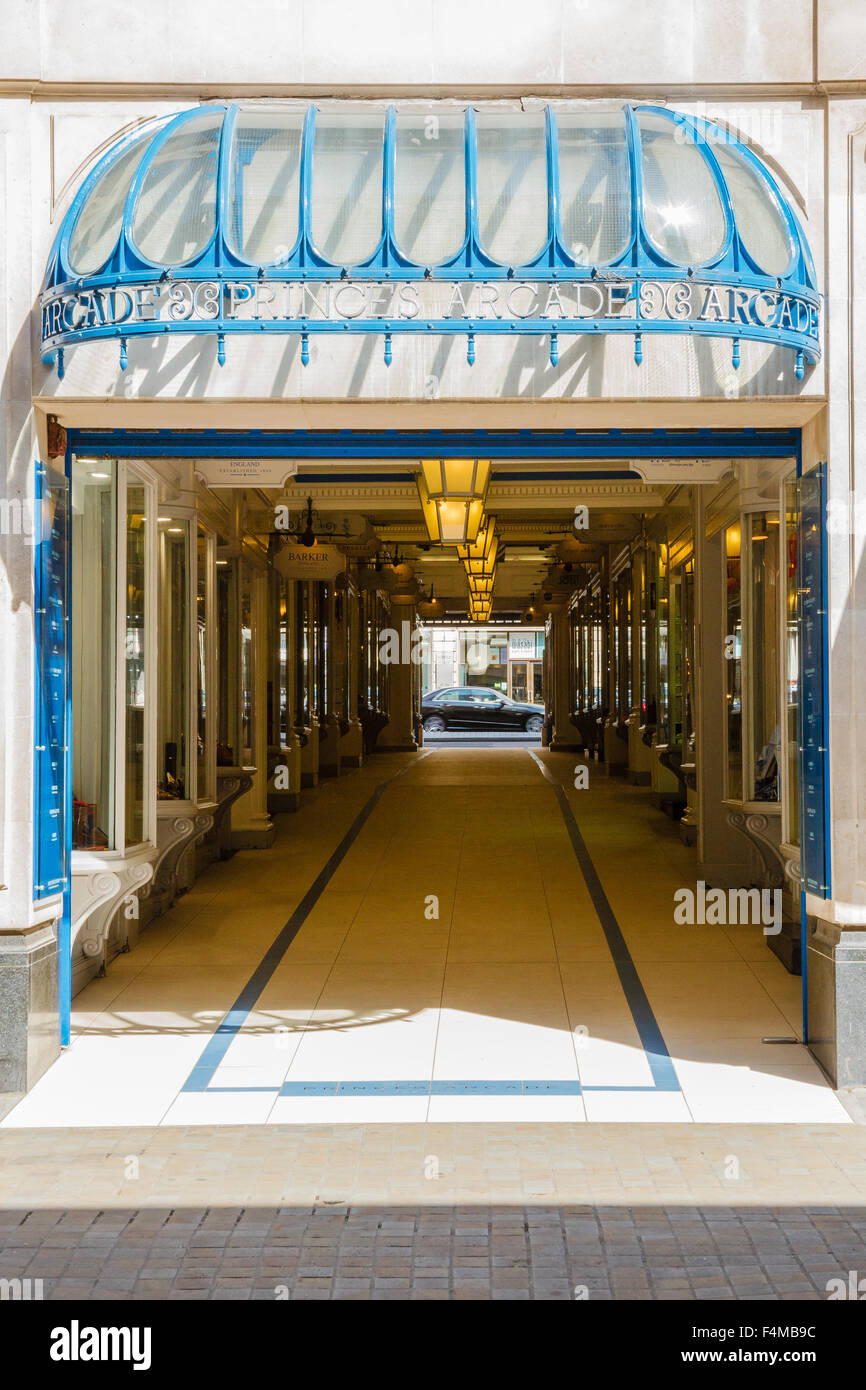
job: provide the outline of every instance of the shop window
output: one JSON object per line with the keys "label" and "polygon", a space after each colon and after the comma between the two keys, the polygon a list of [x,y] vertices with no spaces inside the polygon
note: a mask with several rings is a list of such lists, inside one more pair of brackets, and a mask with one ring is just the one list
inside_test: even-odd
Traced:
{"label": "shop window", "polygon": [[213,562],[215,538],[202,528],[197,528],[195,642],[195,652],[197,683],[196,738],[197,766],[197,797],[212,798],[215,792],[213,784],[211,744],[214,713],[212,709],[213,693],[210,667],[213,636]]}
{"label": "shop window", "polygon": [[631,710],[633,669],[632,663],[631,601],[630,569],[624,569],[615,582],[614,607],[614,665],[616,684],[616,711],[620,720],[627,720]]}
{"label": "shop window", "polygon": [[314,245],[330,261],[337,264],[355,264],[371,257],[382,236],[382,197],[384,114],[381,110],[351,115],[321,113],[317,115],[312,170],[311,225]]}
{"label": "shop window", "polygon": [[296,718],[299,728],[309,727],[311,722],[309,694],[310,676],[310,637],[309,586],[307,581],[294,581],[296,585],[296,605],[297,619],[295,633]]}
{"label": "shop window", "polygon": [[398,115],[396,125],[394,220],[396,241],[404,254],[420,264],[435,265],[453,257],[461,249],[466,233],[464,131],[463,112],[442,110],[432,113],[419,109]]}
{"label": "shop window", "polygon": [[737,524],[728,527],[725,534],[726,577],[725,681],[727,744],[727,798],[739,801],[743,800],[742,693],[742,607],[741,584],[741,526]]}
{"label": "shop window", "polygon": [[138,845],[147,838],[146,815],[147,767],[147,618],[147,562],[148,488],[130,472],[125,491],[125,605],[124,652],[125,727],[124,734],[125,758],[125,846]]}
{"label": "shop window", "polygon": [[682,672],[680,684],[682,701],[682,739],[684,748],[693,750],[695,734],[695,643],[696,621],[695,598],[695,569],[694,560],[690,559],[683,568],[682,581],[682,636],[680,648],[682,665]]}
{"label": "shop window", "polygon": [[188,521],[164,517],[158,517],[159,592],[158,697],[158,730],[157,799],[187,799],[189,793],[188,731],[189,725],[189,641],[190,525]]}
{"label": "shop window", "polygon": [[779,798],[779,766],[781,754],[781,734],[779,708],[780,664],[780,646],[778,638],[780,594],[780,521],[778,513],[763,512],[748,517],[751,556],[750,573],[750,607],[751,629],[749,649],[749,676],[750,722],[754,763],[751,794],[753,800],[777,802]]}
{"label": "shop window", "polygon": [[216,561],[217,589],[218,659],[218,730],[217,763],[221,766],[237,766],[241,762],[238,723],[239,655],[238,631],[239,627],[238,598],[236,566],[234,562],[226,559]]}
{"label": "shop window", "polygon": [[275,573],[272,578],[276,606],[274,654],[272,713],[272,727],[269,733],[269,743],[284,747],[288,745],[290,735],[289,722],[289,664],[291,632],[290,627],[290,582]]}
{"label": "shop window", "polygon": [[657,654],[658,743],[665,745],[671,742],[670,695],[670,604],[667,562],[667,546],[663,544],[659,547],[658,566],[658,610],[656,636]]}
{"label": "shop window", "polygon": [[521,265],[530,261],[542,251],[547,241],[547,161],[544,114],[502,113],[478,115],[477,122],[478,161],[478,209],[480,240],[485,251],[496,260],[507,265]]}
{"label": "shop window", "polygon": [[73,811],[72,846],[75,850],[114,849],[115,787],[116,592],[116,468],[113,460],[87,460],[75,458],[72,462],[71,494],[72,498],[71,550],[72,554],[71,650],[72,670],[72,755]]}
{"label": "shop window", "polygon": [[330,673],[331,651],[330,616],[330,585],[318,581],[315,585],[315,635],[316,657],[315,674],[316,696],[316,714],[321,723],[331,712],[329,705],[330,697]]}
{"label": "shop window", "polygon": [[342,612],[342,633],[343,637],[342,656],[342,678],[339,685],[339,701],[338,716],[344,724],[350,719],[352,711],[352,656],[355,637],[355,616],[354,605],[347,589],[335,594],[335,606],[338,618]]}
{"label": "shop window", "polygon": [[244,766],[252,765],[254,744],[254,684],[252,630],[252,578],[248,567],[242,563],[240,573],[240,745]]}

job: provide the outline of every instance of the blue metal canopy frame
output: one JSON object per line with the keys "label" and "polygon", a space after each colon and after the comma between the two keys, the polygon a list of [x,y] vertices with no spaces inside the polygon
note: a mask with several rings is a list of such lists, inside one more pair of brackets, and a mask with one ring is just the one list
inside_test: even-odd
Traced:
{"label": "blue metal canopy frame", "polygon": [[[463,243],[455,256],[431,266],[411,260],[399,246],[395,226],[397,108],[385,112],[381,172],[381,234],[373,254],[355,265],[329,261],[314,242],[311,206],[317,106],[308,106],[303,122],[298,178],[298,230],[294,245],[283,260],[265,264],[241,259],[230,232],[239,194],[231,172],[232,139],[239,112],[237,105],[208,104],[155,123],[149,140],[140,127],[121,140],[90,172],[70,205],[51,252],[42,297],[43,361],[63,374],[63,349],[85,341],[119,339],[121,368],[126,368],[128,338],[176,333],[216,335],[218,362],[225,362],[226,338],[234,333],[300,335],[302,363],[308,364],[310,333],[378,334],[384,338],[384,362],[391,363],[395,334],[466,335],[468,363],[474,363],[477,335],[530,335],[547,337],[551,364],[557,364],[560,335],[632,333],[636,363],[643,359],[643,333],[693,334],[731,339],[733,367],[740,366],[740,339],[763,341],[795,351],[797,378],[820,357],[819,297],[811,254],[797,217],[769,171],[746,145],[710,121],[651,105],[623,107],[631,193],[630,234],[626,249],[610,262],[591,264],[577,259],[568,248],[562,226],[558,126],[554,107],[545,108],[547,235],[542,251],[526,264],[508,265],[495,260],[483,245],[479,226],[477,118],[474,107],[465,109],[463,139],[465,222]],[[221,121],[217,158],[215,229],[203,251],[183,264],[165,265],[147,259],[135,242],[132,228],[135,205],[153,162],[171,137],[189,122],[210,114]],[[473,314],[319,318],[308,311],[280,317],[237,317],[239,305],[258,305],[258,287],[300,283],[315,288],[426,282],[466,285],[549,287],[545,313],[489,317]],[[638,118],[643,112],[670,123],[677,140],[700,149],[721,201],[726,229],[720,250],[708,261],[688,265],[664,256],[648,234],[644,217],[642,137]],[[783,275],[767,274],[752,256],[738,228],[729,190],[713,145],[729,146],[765,188],[785,229],[790,251],[789,265]],[[78,218],[102,178],[139,141],[144,148],[126,198],[119,236],[103,267],[81,276],[70,261],[70,244]],[[567,314],[555,287],[593,287],[596,311]],[[648,310],[658,294],[662,317]],[[203,317],[193,317],[205,288]],[[266,126],[268,108],[256,108]],[[703,289],[703,308],[695,302]]]}

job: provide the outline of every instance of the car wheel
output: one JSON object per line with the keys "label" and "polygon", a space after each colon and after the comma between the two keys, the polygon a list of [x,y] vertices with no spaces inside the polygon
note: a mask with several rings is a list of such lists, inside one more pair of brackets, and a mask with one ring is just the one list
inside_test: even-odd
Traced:
{"label": "car wheel", "polygon": [[541,715],[531,715],[526,721],[525,728],[528,733],[535,734],[540,734],[543,726],[543,719]]}
{"label": "car wheel", "polygon": [[423,720],[423,728],[425,732],[443,732],[446,728],[446,724],[444,719],[438,715],[434,714],[427,717]]}

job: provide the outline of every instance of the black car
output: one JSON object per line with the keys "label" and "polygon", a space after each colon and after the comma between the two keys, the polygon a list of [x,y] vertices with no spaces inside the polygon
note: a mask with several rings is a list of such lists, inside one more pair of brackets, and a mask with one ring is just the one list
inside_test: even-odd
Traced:
{"label": "black car", "polygon": [[460,686],[433,691],[423,696],[421,716],[425,732],[440,732],[448,729],[511,730],[521,729],[534,734],[542,732],[543,715],[538,706],[517,702],[490,687]]}

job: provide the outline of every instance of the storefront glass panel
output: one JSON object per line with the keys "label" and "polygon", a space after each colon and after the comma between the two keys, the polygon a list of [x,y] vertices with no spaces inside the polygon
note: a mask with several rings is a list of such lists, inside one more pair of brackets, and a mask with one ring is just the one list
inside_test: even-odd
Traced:
{"label": "storefront glass panel", "polygon": [[210,610],[211,600],[211,562],[212,540],[200,526],[197,530],[196,605],[195,622],[195,653],[197,680],[196,740],[197,750],[197,795],[201,798],[212,795],[210,761],[210,746],[208,734],[209,720],[212,716],[209,704],[212,697],[208,667],[209,663],[212,617]]}
{"label": "storefront glass panel", "polygon": [[784,716],[785,722],[786,796],[786,814],[785,837],[786,843],[797,846],[800,842],[799,722],[800,704],[798,609],[798,506],[796,481],[792,479],[785,484],[785,656],[786,668]]}
{"label": "storefront glass panel", "polygon": [[240,763],[240,755],[237,712],[239,680],[238,663],[239,652],[238,629],[237,577],[234,561],[216,560],[218,643],[217,663],[218,679],[218,732],[217,764],[223,766],[234,766]]}
{"label": "storefront glass panel", "polygon": [[148,523],[147,487],[130,473],[126,490],[126,614],[124,655],[125,677],[125,845],[130,846],[141,843],[146,837],[145,799],[146,789],[147,741],[146,621],[147,617],[147,530]]}
{"label": "storefront glass panel", "polygon": [[72,591],[71,612],[72,704],[73,850],[114,849],[116,630],[115,602],[116,584],[116,469],[113,460],[72,460]]}
{"label": "storefront glass panel", "polygon": [[749,516],[751,555],[750,578],[751,587],[750,604],[751,624],[749,690],[753,757],[754,761],[752,799],[759,801],[779,801],[779,764],[781,753],[781,734],[779,713],[780,651],[778,636],[780,593],[780,526],[778,513],[760,513]]}
{"label": "storefront glass panel", "polygon": [[252,578],[247,567],[242,564],[240,575],[240,733],[241,754],[245,765],[251,765],[254,743],[254,697],[253,674],[252,611]]}
{"label": "storefront glass panel", "polygon": [[159,684],[157,794],[158,799],[185,799],[188,795],[189,658],[189,522],[160,518],[158,523],[160,634],[158,648],[158,680]]}
{"label": "storefront glass panel", "polygon": [[736,524],[727,528],[725,535],[726,575],[726,614],[725,649],[727,748],[727,781],[726,790],[728,798],[739,801],[743,800],[742,737],[742,614],[741,585],[741,526]]}

